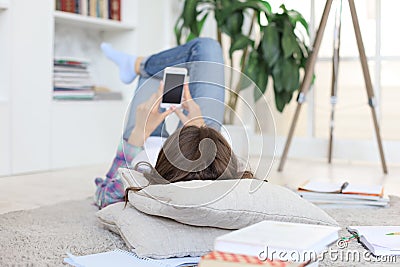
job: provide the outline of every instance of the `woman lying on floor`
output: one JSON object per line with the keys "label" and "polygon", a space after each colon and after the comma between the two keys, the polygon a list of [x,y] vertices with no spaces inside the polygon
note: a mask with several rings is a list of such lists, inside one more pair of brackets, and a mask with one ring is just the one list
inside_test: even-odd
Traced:
{"label": "woman lying on floor", "polygon": [[[248,178],[253,176],[250,172],[241,170],[237,159],[228,143],[219,132],[222,122],[224,110],[224,69],[221,48],[216,41],[206,38],[197,38],[185,44],[145,58],[137,57],[114,50],[109,44],[102,44],[104,54],[119,67],[120,79],[125,83],[129,84],[139,74],[139,83],[130,107],[130,111],[124,133],[115,158],[109,171],[106,175],[106,179],[96,178],[95,182],[97,187],[95,198],[96,204],[101,208],[113,203],[123,201],[125,193],[122,182],[118,177],[118,167],[130,167],[134,158],[143,150],[143,146],[147,138],[154,136],[166,139],[161,150],[158,155],[157,161],[150,174],[155,177],[161,177],[170,182],[193,180],[210,180],[232,178]],[[170,66],[187,67],[190,78],[190,89],[188,84],[184,85],[184,98],[182,103],[183,111],[173,108],[160,112],[159,107],[163,90],[162,81],[158,88],[149,80],[162,79],[164,69]],[[170,137],[165,128],[165,118],[175,111],[181,122],[176,131]]]}

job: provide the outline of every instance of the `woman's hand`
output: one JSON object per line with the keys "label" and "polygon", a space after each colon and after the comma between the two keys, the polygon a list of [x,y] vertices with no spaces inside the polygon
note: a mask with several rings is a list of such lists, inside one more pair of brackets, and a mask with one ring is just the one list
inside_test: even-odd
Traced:
{"label": "woman's hand", "polygon": [[150,135],[166,117],[172,113],[175,109],[175,107],[172,107],[161,114],[158,110],[162,98],[163,90],[163,83],[161,82],[157,92],[152,95],[149,100],[139,105],[136,110],[136,121],[134,129],[133,129],[127,143],[137,146],[142,146],[146,140]]}
{"label": "woman's hand", "polygon": [[199,106],[192,98],[190,93],[188,84],[184,84],[184,100],[182,103],[182,107],[186,110],[188,111],[188,115],[186,115],[179,109],[175,109],[175,112],[184,125],[187,126],[191,125],[200,127],[205,125],[205,123]]}

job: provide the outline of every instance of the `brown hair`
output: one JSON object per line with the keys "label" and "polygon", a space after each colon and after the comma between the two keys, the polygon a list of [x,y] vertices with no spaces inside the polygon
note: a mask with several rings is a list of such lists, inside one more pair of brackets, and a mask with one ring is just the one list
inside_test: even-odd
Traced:
{"label": "brown hair", "polygon": [[[239,163],[229,144],[221,134],[213,128],[205,126],[200,127],[194,126],[185,126],[176,131],[167,139],[158,155],[157,161],[154,168],[148,163],[139,162],[135,167],[136,171],[143,163],[152,170],[148,173],[144,173],[145,177],[149,180],[149,184],[160,184],[172,182],[196,180],[238,179],[241,178],[252,178],[253,174],[249,171],[239,170]],[[127,195],[130,190],[141,190],[138,188],[126,188],[125,200],[127,201]]]}

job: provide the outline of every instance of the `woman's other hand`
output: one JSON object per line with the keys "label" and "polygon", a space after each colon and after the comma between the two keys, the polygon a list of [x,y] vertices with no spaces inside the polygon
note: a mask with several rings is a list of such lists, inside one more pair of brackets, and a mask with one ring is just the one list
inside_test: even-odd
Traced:
{"label": "woman's other hand", "polygon": [[137,146],[142,146],[146,140],[150,135],[166,117],[172,113],[175,109],[175,107],[172,107],[164,112],[160,113],[159,108],[162,97],[163,91],[163,84],[161,81],[158,90],[158,92],[153,94],[150,99],[143,103],[138,106],[136,112],[136,121],[134,129],[133,129],[127,143]]}
{"label": "woman's other hand", "polygon": [[188,84],[184,84],[184,100],[182,103],[182,107],[186,110],[188,111],[188,116],[184,114],[181,109],[175,109],[175,112],[179,118],[185,126],[191,125],[200,127],[205,125],[205,123],[199,106],[192,98],[190,93]]}

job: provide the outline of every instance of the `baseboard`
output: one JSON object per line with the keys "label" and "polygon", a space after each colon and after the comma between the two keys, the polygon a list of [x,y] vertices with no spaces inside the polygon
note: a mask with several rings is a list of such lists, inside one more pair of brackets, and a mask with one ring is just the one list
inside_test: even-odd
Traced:
{"label": "baseboard", "polygon": [[[335,140],[333,146],[333,158],[335,159],[355,161],[363,161],[367,162],[380,163],[379,150],[375,140]],[[295,137],[292,141],[291,146],[289,150],[288,157],[295,158],[327,158],[328,150],[328,140],[319,138]],[[249,154],[253,157],[261,154],[264,156],[273,156],[280,157],[284,148],[286,137],[282,136],[279,136],[275,138],[271,136],[262,136],[259,134],[253,134],[250,138]],[[387,163],[400,163],[400,142],[396,141],[383,141],[384,151]]]}

